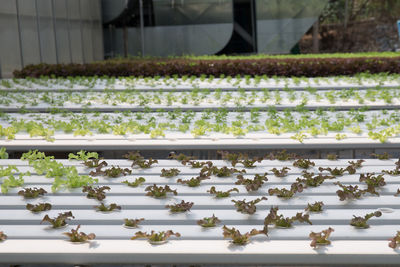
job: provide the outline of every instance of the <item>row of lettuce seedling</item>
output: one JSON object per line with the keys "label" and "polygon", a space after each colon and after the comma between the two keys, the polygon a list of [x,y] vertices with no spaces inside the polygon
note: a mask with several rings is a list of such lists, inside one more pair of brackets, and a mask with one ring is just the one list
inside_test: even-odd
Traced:
{"label": "row of lettuce seedling", "polygon": [[389,138],[398,136],[400,132],[399,122],[400,118],[398,110],[368,111],[364,108],[347,111],[335,111],[319,109],[314,112],[303,108],[291,109],[279,111],[272,107],[265,111],[253,109],[249,112],[231,112],[226,109],[210,110],[200,112],[176,110],[168,112],[161,111],[153,112],[149,110],[142,112],[122,112],[106,113],[92,112],[76,113],[53,110],[49,114],[37,113],[10,114],[2,113],[0,120],[0,136],[10,140],[15,139],[16,134],[22,134],[26,133],[33,137],[39,136],[44,138],[48,141],[54,141],[56,133],[72,134],[74,136],[89,136],[95,134],[129,135],[144,134],[151,138],[164,137],[168,134],[181,133],[190,133],[194,138],[219,133],[238,137],[253,133],[269,134],[276,136],[283,134],[291,134],[287,137],[302,142],[307,138],[332,134],[338,141],[347,138],[349,133],[352,137],[362,136],[385,143]]}
{"label": "row of lettuce seedling", "polygon": [[240,107],[242,106],[249,107],[257,105],[291,105],[294,107],[298,105],[325,105],[323,104],[339,105],[347,102],[348,105],[367,105],[376,103],[395,104],[399,102],[400,93],[398,89],[389,89],[377,87],[365,90],[344,89],[340,90],[325,90],[321,91],[314,88],[310,88],[304,91],[296,91],[292,89],[286,89],[283,91],[272,91],[265,88],[260,91],[247,91],[243,88],[232,91],[222,91],[220,88],[212,92],[208,89],[194,89],[189,92],[177,92],[160,90],[149,92],[143,92],[132,90],[118,91],[106,90],[102,92],[75,92],[71,91],[55,92],[1,92],[0,105],[4,107],[15,106],[23,106],[27,108],[47,107],[64,108],[80,106],[88,108],[97,108],[107,105],[113,105],[117,109],[119,105],[137,107],[168,106],[211,106],[209,105]]}
{"label": "row of lettuce seedling", "polygon": [[13,88],[56,88],[64,89],[83,88],[87,89],[96,88],[121,88],[134,89],[140,87],[159,87],[190,86],[194,88],[202,86],[216,87],[221,86],[229,86],[233,87],[246,86],[255,86],[260,87],[267,86],[280,86],[284,87],[297,86],[310,86],[329,85],[334,86],[341,83],[352,85],[377,85],[394,84],[398,83],[400,79],[398,74],[377,73],[379,74],[361,73],[351,76],[314,77],[316,78],[302,77],[294,77],[288,78],[276,76],[258,75],[253,76],[247,75],[239,75],[233,76],[225,75],[221,75],[217,77],[210,75],[191,76],[183,75],[162,76],[156,75],[152,77],[109,77],[105,76],[71,77],[66,78],[53,76],[43,76],[40,78],[27,77],[24,79],[12,78],[14,79],[4,79],[0,81],[0,89]]}
{"label": "row of lettuce seedling", "polygon": [[[268,190],[269,195],[275,195],[280,198],[288,199],[301,192],[306,188],[319,186],[327,179],[333,179],[346,173],[355,174],[365,160],[349,161],[347,168],[326,168],[320,167],[317,175],[306,170],[316,165],[313,161],[301,158],[294,154],[289,154],[284,151],[262,157],[251,158],[246,154],[219,151],[223,159],[230,162],[233,168],[226,166],[219,168],[210,161],[202,162],[182,154],[173,154],[169,156],[185,165],[200,169],[199,176],[186,181],[178,179],[180,183],[193,187],[199,185],[202,180],[208,179],[212,176],[221,177],[229,177],[237,173],[236,185],[245,185],[247,192],[257,191],[268,179],[267,173],[255,175],[254,179],[245,179],[242,174],[247,173],[245,169],[239,170],[235,168],[238,164],[248,168],[254,168],[256,163],[266,159],[277,160],[292,160],[294,167],[304,169],[302,175],[290,186],[290,190],[285,188],[272,188]],[[268,226],[273,223],[276,227],[287,228],[291,227],[294,221],[312,223],[309,219],[309,212],[322,212],[323,202],[316,202],[307,206],[304,213],[299,213],[291,217],[285,217],[277,213],[279,207],[272,207],[264,222],[264,229],[254,229],[249,232],[242,234],[234,228],[223,227],[223,236],[231,238],[234,244],[243,245],[249,242],[250,236],[261,234],[268,235]],[[60,184],[65,185],[64,181],[71,173],[77,173],[76,168],[72,166],[65,167],[54,158],[36,150],[24,153],[21,159],[26,160],[35,170],[39,174],[55,178],[52,189],[54,191],[58,190]],[[338,182],[334,183],[341,187],[336,192],[341,201],[348,199],[358,199],[365,194],[379,195],[378,189],[386,185],[383,174],[377,175],[373,173],[362,173],[359,180],[367,185],[367,189],[361,189],[357,186],[346,186]],[[107,168],[107,162],[99,158],[97,153],[81,151],[76,154],[70,153],[69,159],[81,160],[86,167],[95,169],[90,172],[91,176],[103,176],[114,178],[131,174],[132,169],[116,167]],[[106,205],[102,202],[106,197],[106,192],[112,188],[106,186],[98,187],[91,187],[97,180],[86,175],[77,175],[75,183],[67,185],[72,188],[83,187],[82,192],[87,193],[87,197],[99,200],[101,205],[95,207],[98,211],[109,212],[122,209],[115,203]],[[266,196],[251,201],[241,200],[232,200],[237,211],[250,215],[256,213],[256,203],[267,200]],[[158,161],[151,158],[147,160],[142,157],[139,152],[131,152],[124,156],[133,162],[131,168],[150,168]],[[146,195],[155,198],[167,198],[167,193],[178,194],[177,190],[173,190],[167,185],[163,187],[155,185],[145,187]],[[170,229],[169,231],[157,233],[153,231],[149,233],[137,232],[132,239],[145,237],[154,242],[162,242],[172,235],[181,236]],[[331,244],[328,238],[333,229],[329,228],[319,233],[310,232],[311,246]],[[369,228],[367,221],[372,217],[379,217],[383,214],[379,211],[367,214],[363,217],[355,216],[350,220],[350,225],[360,228]],[[42,221],[51,223],[54,228],[66,226],[66,220],[73,217],[71,210],[52,219],[46,214]],[[95,234],[86,234],[78,231],[80,226],[64,234],[68,236],[72,242],[81,242],[93,239]],[[2,188],[5,183],[10,187],[22,187],[23,183],[12,184],[14,180],[11,171],[19,172],[14,165],[6,168],[2,167],[2,176],[8,176],[8,180],[3,181]],[[17,193],[25,198],[36,198],[48,193],[42,188],[25,188]],[[183,202],[165,206],[172,212],[189,212],[195,203],[182,201]],[[47,211],[51,209],[51,203],[40,203],[35,205],[27,204],[26,208],[33,212]],[[216,190],[213,185],[207,192],[218,198],[229,197],[231,192],[239,190],[234,188],[224,192]],[[213,215],[197,222],[204,227],[212,227],[221,221]],[[176,176],[180,173],[179,169],[173,168],[171,169],[162,169],[160,176],[170,178]],[[276,177],[286,177],[289,166],[281,169],[270,169]],[[142,176],[131,182],[127,180],[123,182],[129,186],[136,187],[146,181]],[[395,163],[395,170],[384,170],[381,172],[393,175],[400,175],[400,160]],[[136,227],[142,219],[125,219],[125,227]],[[395,248],[400,244],[399,233],[390,240],[389,246]],[[389,158],[387,154],[375,155],[382,160]],[[2,158],[7,158],[7,153],[3,148],[0,152]],[[335,156],[330,155],[330,159],[334,160]],[[400,195],[400,188],[396,194]],[[6,235],[2,233],[4,240]]]}

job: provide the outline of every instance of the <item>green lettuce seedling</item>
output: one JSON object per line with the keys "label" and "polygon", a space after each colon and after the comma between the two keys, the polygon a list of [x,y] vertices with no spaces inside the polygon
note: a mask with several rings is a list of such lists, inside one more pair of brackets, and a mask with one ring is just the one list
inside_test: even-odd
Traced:
{"label": "green lettuce seedling", "polygon": [[97,159],[98,159],[98,153],[96,152],[87,152],[84,150],[79,150],[81,151],[77,152],[77,155],[73,154],[74,153],[69,153],[68,158],[70,160],[74,159],[75,160],[87,161],[92,158]]}
{"label": "green lettuce seedling", "polygon": [[9,156],[7,152],[6,153],[6,149],[5,147],[1,147],[0,150],[0,159],[8,159]]}

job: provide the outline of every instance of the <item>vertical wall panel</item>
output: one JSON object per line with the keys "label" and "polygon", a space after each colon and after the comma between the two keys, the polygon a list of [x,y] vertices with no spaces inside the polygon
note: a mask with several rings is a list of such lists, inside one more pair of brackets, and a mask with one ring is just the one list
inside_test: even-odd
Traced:
{"label": "vertical wall panel", "polygon": [[37,0],[38,5],[39,27],[40,36],[41,44],[42,49],[43,61],[47,63],[57,63],[55,36],[53,22],[51,3],[51,0]]}
{"label": "vertical wall panel", "polygon": [[37,29],[37,25],[35,5],[35,0],[18,0],[19,8],[19,14],[21,33],[21,38],[22,50],[24,61],[24,65],[33,64],[37,64],[41,62],[39,50],[39,38]]}
{"label": "vertical wall panel", "polygon": [[93,8],[91,0],[82,0],[84,1],[80,1],[81,9],[81,15],[82,19],[81,19],[83,43],[84,55],[84,60],[85,62],[89,62],[93,61],[93,52],[92,31],[92,15],[93,11],[92,8]]}
{"label": "vertical wall panel", "polygon": [[59,63],[70,63],[71,61],[68,32],[68,23],[66,5],[66,0],[55,0],[54,3],[54,7],[56,22],[57,49],[58,55]]}
{"label": "vertical wall panel", "polygon": [[19,42],[18,28],[16,12],[16,4],[15,0],[1,0],[0,11],[0,31],[1,35],[0,40],[0,55],[1,73],[2,77],[10,77],[15,69],[21,69],[21,62]]}
{"label": "vertical wall panel", "polygon": [[[104,57],[101,10],[100,0],[0,0],[0,77],[12,77],[12,72],[17,69],[21,69],[23,64],[36,64],[41,62],[53,64],[54,63],[68,63],[72,62],[76,63],[91,62],[95,60],[102,60]],[[18,10],[19,16],[16,15]]]}
{"label": "vertical wall panel", "polygon": [[79,0],[68,0],[67,3],[68,10],[70,23],[69,22],[70,28],[71,49],[72,51],[72,61],[76,63],[82,63],[83,61],[83,56],[82,37],[81,32],[80,13]]}
{"label": "vertical wall panel", "polygon": [[92,0],[93,2],[92,12],[93,16],[92,18],[93,20],[93,29],[92,27],[93,37],[92,41],[93,43],[93,48],[94,60],[99,61],[97,60],[102,60],[104,57],[103,33],[102,20],[101,5],[101,1],[99,0]]}

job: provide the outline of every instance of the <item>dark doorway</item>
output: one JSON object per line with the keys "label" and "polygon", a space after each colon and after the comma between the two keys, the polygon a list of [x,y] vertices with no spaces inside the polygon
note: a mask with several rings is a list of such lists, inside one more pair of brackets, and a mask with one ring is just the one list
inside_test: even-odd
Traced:
{"label": "dark doorway", "polygon": [[233,0],[233,19],[234,27],[232,36],[228,44],[217,54],[232,54],[253,53],[257,53],[256,26],[256,0]]}

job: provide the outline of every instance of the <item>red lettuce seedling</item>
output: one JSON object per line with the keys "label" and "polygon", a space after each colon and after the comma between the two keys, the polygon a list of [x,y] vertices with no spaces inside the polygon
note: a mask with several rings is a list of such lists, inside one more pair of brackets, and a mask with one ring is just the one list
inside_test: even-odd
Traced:
{"label": "red lettuce seedling", "polygon": [[123,155],[123,157],[129,160],[136,161],[140,161],[144,160],[144,159],[143,155],[142,157],[139,151],[134,151],[136,152],[128,152],[128,154]]}
{"label": "red lettuce seedling", "polygon": [[111,168],[107,169],[104,170],[103,173],[105,176],[112,178],[116,178],[122,175],[125,176],[132,173],[132,171],[131,170],[127,168],[123,168],[112,166]]}
{"label": "red lettuce seedling", "polygon": [[251,160],[247,154],[237,153],[230,153],[226,151],[217,151],[217,153],[221,155],[222,159],[225,160],[230,161],[233,167],[235,167],[238,163],[243,165],[246,168],[251,168],[255,167],[254,163],[259,162],[259,163],[265,158],[261,157],[253,157]]}
{"label": "red lettuce seedling", "polygon": [[32,212],[37,213],[44,211],[46,211],[51,210],[52,206],[50,203],[39,203],[35,205],[31,204],[27,204],[26,207],[26,209]]}
{"label": "red lettuce seedling", "polygon": [[0,242],[2,242],[6,240],[7,239],[7,235],[3,233],[5,232],[1,231],[0,232]]}
{"label": "red lettuce seedling", "polygon": [[229,168],[225,166],[220,168],[219,168],[215,166],[212,169],[212,174],[217,176],[218,177],[228,177],[232,175],[234,173],[245,173],[247,172],[243,169],[244,170],[239,170],[235,168]]}
{"label": "red lettuce seedling", "polygon": [[[154,160],[151,158],[147,159],[149,160],[139,161],[135,163],[134,161],[134,164],[143,169],[151,168],[152,165],[158,163],[158,160]],[[134,166],[133,164],[132,167]]]}
{"label": "red lettuce seedling", "polygon": [[136,219],[131,219],[125,218],[124,220],[124,224],[125,226],[134,228],[138,227],[138,226],[140,222],[145,220],[144,218]]}
{"label": "red lettuce seedling", "polygon": [[71,229],[71,231],[69,232],[64,232],[63,234],[69,237],[70,241],[79,243],[80,242],[87,242],[87,241],[95,239],[96,235],[94,233],[86,234],[83,232],[78,232],[80,227],[80,225],[78,225],[76,229]]}
{"label": "red lettuce seedling", "polygon": [[394,170],[383,170],[380,172],[384,173],[394,176],[399,176],[400,174],[400,170],[397,166]]}
{"label": "red lettuce seedling", "polygon": [[97,211],[106,212],[110,212],[114,210],[121,210],[121,206],[116,205],[118,204],[113,203],[107,206],[102,202],[99,206],[94,206],[94,209],[95,207]]}
{"label": "red lettuce seedling", "polygon": [[339,182],[335,182],[334,184],[339,186],[343,189],[341,190],[337,190],[336,192],[340,200],[340,201],[344,201],[346,199],[350,199],[348,200],[355,199],[359,199],[366,191],[358,188],[358,185],[354,186],[351,185],[347,186],[344,185]]}
{"label": "red lettuce seedling", "polygon": [[87,198],[96,199],[100,201],[104,200],[106,197],[104,190],[110,190],[111,188],[107,186],[97,187],[93,188],[92,186],[84,186],[82,190],[83,193],[87,192]]}
{"label": "red lettuce seedling", "polygon": [[171,212],[183,212],[190,211],[194,203],[192,202],[186,202],[183,200],[179,203],[172,205],[166,205],[165,207],[170,209]]}
{"label": "red lettuce seedling", "polygon": [[291,169],[287,167],[283,167],[283,168],[279,170],[279,169],[274,168],[269,171],[272,171],[276,177],[284,177],[288,174],[288,170],[289,170]]}
{"label": "red lettuce seedling", "polygon": [[210,193],[211,194],[215,194],[216,197],[219,198],[229,197],[231,192],[235,192],[239,193],[239,190],[237,188],[233,188],[229,190],[224,192],[225,191],[216,191],[215,185],[210,188],[211,189],[206,191]]}
{"label": "red lettuce seedling", "polygon": [[331,175],[337,176],[341,176],[343,175],[346,170],[347,172],[347,168],[337,168],[337,167],[333,169],[329,167],[327,168],[319,167],[319,170],[320,172],[327,171],[331,173]]}
{"label": "red lettuce seedling", "polygon": [[391,157],[390,156],[387,152],[385,152],[382,154],[371,153],[370,156],[371,156],[380,160],[387,160]]}
{"label": "red lettuce seedling", "polygon": [[168,157],[170,159],[174,159],[181,162],[184,165],[186,165],[186,163],[192,160],[195,160],[196,158],[192,156],[188,156],[182,153],[178,154],[178,156],[175,152],[171,152]]}
{"label": "red lettuce seedling", "polygon": [[[238,161],[238,163],[240,163],[246,168],[252,168],[256,167],[255,164],[256,162],[261,163],[263,159],[264,158],[257,157],[255,157],[251,159],[243,159]],[[235,166],[234,164],[233,166]]]}
{"label": "red lettuce seedling", "polygon": [[123,156],[126,158],[133,161],[132,165],[131,165],[132,167],[137,166],[141,168],[149,168],[154,164],[159,162],[150,158],[146,161],[143,156],[142,157],[138,151],[135,152],[130,152]]}
{"label": "red lettuce seedling", "polygon": [[326,158],[329,160],[333,161],[338,160],[338,155],[334,154],[327,154]]}
{"label": "red lettuce seedling", "polygon": [[303,184],[305,188],[306,187],[310,186],[312,187],[316,187],[320,185],[327,179],[335,178],[334,176],[322,175],[321,173],[317,175],[314,175],[314,173],[309,173],[305,171],[304,170],[302,176],[305,178],[301,178],[299,177],[295,180],[299,183]]}
{"label": "red lettuce seedling", "polygon": [[106,176],[110,178],[116,178],[121,176],[121,175],[125,176],[132,173],[132,172],[130,169],[126,168],[121,168],[117,166],[118,167],[112,166],[110,167],[112,168],[104,169],[106,170],[102,171],[102,175]]}
{"label": "red lettuce seedling", "polygon": [[261,198],[258,198],[248,202],[245,201],[245,199],[236,201],[237,200],[230,200],[235,203],[235,206],[238,212],[249,214],[254,214],[256,211],[256,204],[262,201],[263,200],[267,200],[266,196]]}
{"label": "red lettuce seedling", "polygon": [[222,229],[223,229],[223,237],[226,238],[230,238],[233,240],[231,241],[233,244],[240,245],[245,245],[250,241],[250,237],[253,236],[260,234],[263,234],[264,232],[259,230],[253,229],[251,231],[244,234],[241,234],[240,231],[232,227],[233,228],[229,228],[224,225]]}
{"label": "red lettuce seedling", "polygon": [[163,168],[161,171],[161,175],[159,176],[163,177],[167,177],[168,178],[176,176],[180,173],[180,170],[175,168],[172,168],[168,170],[168,169]]}
{"label": "red lettuce seedling", "polygon": [[293,162],[293,166],[296,167],[304,169],[307,169],[313,166],[316,166],[314,165],[316,164],[308,159],[298,159],[298,160]]}
{"label": "red lettuce seedling", "polygon": [[213,163],[210,161],[208,161],[206,165],[201,168],[199,176],[200,175],[202,177],[207,177],[212,175],[213,173]]}
{"label": "red lettuce seedling", "polygon": [[234,183],[237,185],[245,185],[246,189],[248,192],[253,191],[257,191],[264,183],[264,182],[268,181],[267,174],[267,173],[262,174],[264,175],[256,174],[254,178],[255,179],[245,179],[240,173],[237,177],[237,181]]}
{"label": "red lettuce seedling", "polygon": [[310,246],[315,248],[316,247],[319,245],[327,245],[331,244],[331,241],[329,240],[328,239],[330,235],[334,230],[333,228],[329,227],[329,228],[320,232],[314,233],[316,232],[311,232],[309,235],[312,241],[311,240]]}
{"label": "red lettuce seedling", "polygon": [[168,192],[175,194],[173,195],[178,195],[177,190],[173,190],[167,185],[163,187],[162,186],[158,187],[155,183],[153,186],[149,186],[145,188],[146,194],[146,196],[151,196],[157,198],[165,198]]}
{"label": "red lettuce seedling", "polygon": [[36,198],[44,195],[44,194],[48,192],[42,188],[38,188],[34,187],[35,188],[24,188],[24,189],[19,191],[18,194],[19,195],[24,197],[25,198]]}
{"label": "red lettuce seedling", "polygon": [[297,192],[302,192],[304,188],[304,186],[300,183],[294,183],[291,185],[291,189],[289,190],[285,188],[280,189],[278,188],[270,188],[268,191],[269,195],[276,195],[281,198],[290,198],[294,196]]}
{"label": "red lettuce seedling", "polygon": [[358,160],[356,162],[352,161],[348,161],[349,164],[351,165],[348,165],[354,168],[357,169],[362,167],[362,163],[366,161],[362,159]]}
{"label": "red lettuce seedling", "polygon": [[53,225],[51,226],[54,228],[58,228],[62,227],[66,225],[66,220],[70,220],[70,218],[75,218],[72,214],[72,213],[70,210],[69,212],[61,213],[60,212],[58,216],[51,219],[48,215],[45,215],[41,222],[41,223],[46,222],[48,222]]}
{"label": "red lettuce seedling", "polygon": [[136,181],[130,182],[127,180],[123,181],[122,183],[123,183],[131,187],[137,187],[146,181],[144,177],[139,177],[134,180]]}
{"label": "red lettuce seedling", "polygon": [[367,184],[367,188],[365,191],[379,196],[379,194],[376,190],[377,186],[378,188],[386,185],[386,183],[384,179],[383,174],[375,176],[374,177],[374,173],[367,173],[365,174],[361,174],[359,180],[360,182],[364,182]]}
{"label": "red lettuce seedling", "polygon": [[196,187],[200,185],[202,180],[210,179],[210,177],[208,176],[204,177],[198,176],[196,178],[192,177],[191,179],[187,180],[177,179],[177,182],[182,184],[186,184],[190,187]]}
{"label": "red lettuce seedling", "polygon": [[323,202],[315,202],[312,204],[308,203],[306,209],[305,207],[305,211],[312,212],[321,212],[323,209],[322,208],[324,204]]}
{"label": "red lettuce seedling", "polygon": [[193,168],[201,168],[210,163],[212,164],[212,162],[210,161],[205,162],[195,161],[188,161],[188,164]]}
{"label": "red lettuce seedling", "polygon": [[103,161],[101,162],[99,161],[103,159],[91,159],[89,160],[84,161],[84,163],[81,163],[84,165],[89,168],[100,168],[108,166],[107,162]]}
{"label": "red lettuce seedling", "polygon": [[134,240],[138,238],[147,238],[150,243],[153,242],[161,242],[166,241],[169,237],[175,235],[173,236],[179,237],[181,236],[180,233],[175,233],[171,230],[165,231],[161,231],[157,233],[156,233],[153,229],[149,235],[147,232],[142,232],[140,231],[135,233],[135,236],[131,237],[131,240]]}
{"label": "red lettuce seedling", "polygon": [[231,153],[227,151],[217,151],[217,154],[221,155],[221,158],[224,160],[231,162],[232,166],[236,166],[235,165],[238,161],[240,159],[243,157],[243,154],[239,153]]}
{"label": "red lettuce seedling", "polygon": [[300,158],[297,154],[293,153],[288,154],[286,150],[282,150],[275,153],[270,153],[266,158],[270,160],[274,160],[285,161],[292,160]]}
{"label": "red lettuce seedling", "polygon": [[[400,244],[400,231],[397,231],[397,233],[394,237],[389,239],[390,242],[389,242],[388,246],[391,248],[396,249]],[[0,233],[1,235],[1,231]]]}
{"label": "red lettuce seedling", "polygon": [[397,191],[394,196],[399,196],[400,194],[400,189],[397,189]]}
{"label": "red lettuce seedling", "polygon": [[366,214],[364,217],[361,217],[353,215],[353,217],[350,223],[350,225],[354,226],[358,228],[369,228],[369,226],[367,223],[367,221],[371,218],[375,216],[376,217],[380,217],[382,214],[382,212],[378,211],[375,212]]}
{"label": "red lettuce seedling", "polygon": [[217,224],[221,222],[213,213],[213,216],[211,217],[205,217],[201,220],[199,220],[198,219],[197,224],[203,227],[215,227],[216,225]]}
{"label": "red lettuce seedling", "polygon": [[268,234],[268,225],[273,224],[278,227],[286,228],[290,228],[295,221],[299,221],[301,223],[306,222],[312,225],[312,223],[309,219],[309,214],[306,213],[304,214],[300,212],[295,215],[296,216],[289,217],[285,217],[281,214],[278,215],[277,211],[280,209],[277,207],[271,207],[270,212],[265,218],[264,221],[264,232]]}

